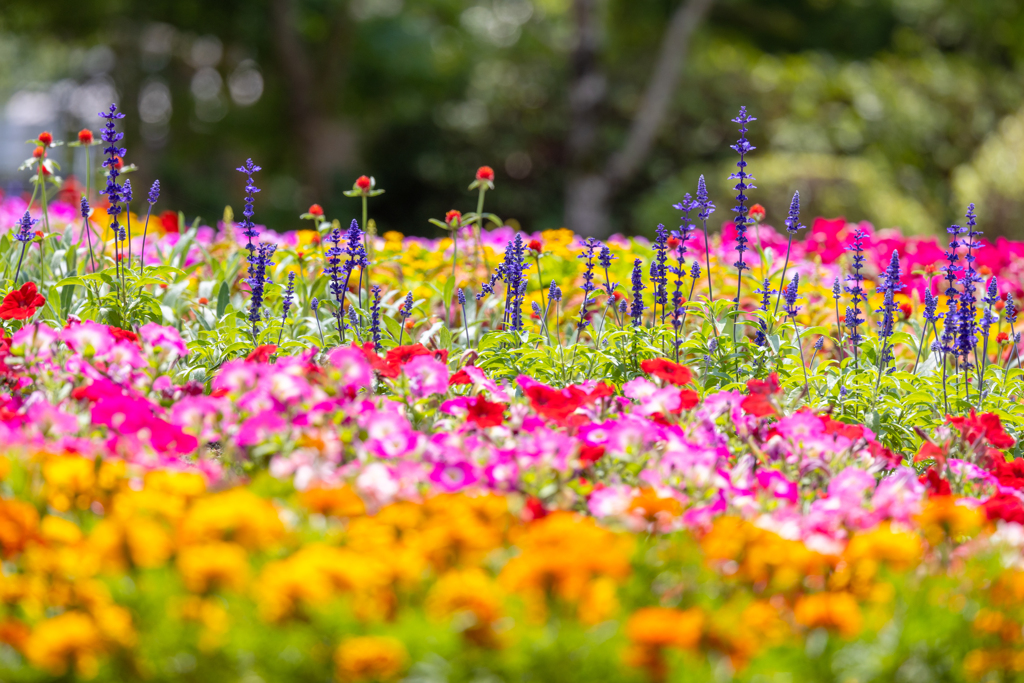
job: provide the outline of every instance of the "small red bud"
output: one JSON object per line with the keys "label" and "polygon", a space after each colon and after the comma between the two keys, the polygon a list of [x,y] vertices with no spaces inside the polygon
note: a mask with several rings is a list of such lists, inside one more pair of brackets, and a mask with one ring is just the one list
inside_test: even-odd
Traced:
{"label": "small red bud", "polygon": [[91,130],[87,129],[82,129],[78,134],[78,139],[81,144],[91,144],[93,141],[93,134]]}
{"label": "small red bud", "polygon": [[363,175],[358,178],[355,182],[355,187],[364,192],[371,188],[371,179],[367,176]]}
{"label": "small red bud", "polygon": [[766,213],[765,209],[762,205],[758,204],[754,204],[750,209],[748,213],[748,217],[758,222],[764,219]]}
{"label": "small red bud", "polygon": [[1009,338],[1008,332],[1000,332],[997,336],[997,341],[999,344],[1003,344],[1007,342]]}
{"label": "small red bud", "polygon": [[323,208],[318,204],[313,204],[308,208],[308,213],[317,216],[323,216],[324,214]]}
{"label": "small red bud", "polygon": [[39,134],[38,140],[44,145],[48,146],[53,143],[53,137],[51,133],[45,131]]}
{"label": "small red bud", "polygon": [[677,237],[671,236],[666,240],[666,244],[669,250],[674,250],[681,244],[681,240]]}
{"label": "small red bud", "polygon": [[528,242],[528,248],[533,251],[538,253],[543,251],[543,246],[540,240],[533,239]]}
{"label": "small red bud", "polygon": [[205,305],[208,304],[208,299],[205,297],[199,297],[197,302],[201,305]]}
{"label": "small red bud", "polygon": [[45,156],[45,148],[42,146],[37,146],[33,151],[33,157],[37,159]]}
{"label": "small red bud", "polygon": [[462,215],[460,211],[455,210],[451,210],[446,213],[445,218],[445,223],[451,226],[457,226],[461,221]]}
{"label": "small red bud", "polygon": [[476,175],[476,179],[482,181],[493,181],[495,176],[494,172],[492,168],[488,166],[482,166],[477,170]]}

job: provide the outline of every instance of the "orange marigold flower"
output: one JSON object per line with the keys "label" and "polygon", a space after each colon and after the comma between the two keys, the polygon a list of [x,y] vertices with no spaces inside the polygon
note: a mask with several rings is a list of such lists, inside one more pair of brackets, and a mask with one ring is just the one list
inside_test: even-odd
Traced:
{"label": "orange marigold flower", "polygon": [[360,683],[374,681],[389,681],[399,678],[407,666],[408,654],[403,644],[395,638],[374,636],[348,638],[342,642],[336,651],[334,659],[338,678],[342,681],[350,683]]}
{"label": "orange marigold flower", "polygon": [[320,514],[338,517],[355,517],[367,513],[365,504],[355,491],[346,486],[330,488],[315,486],[304,491],[300,495],[300,500],[303,505],[313,512]]}
{"label": "orange marigold flower", "polygon": [[825,628],[837,631],[844,637],[852,637],[861,631],[862,619],[859,606],[855,598],[848,593],[819,593],[800,597],[794,608],[794,618],[797,623],[809,628]]}

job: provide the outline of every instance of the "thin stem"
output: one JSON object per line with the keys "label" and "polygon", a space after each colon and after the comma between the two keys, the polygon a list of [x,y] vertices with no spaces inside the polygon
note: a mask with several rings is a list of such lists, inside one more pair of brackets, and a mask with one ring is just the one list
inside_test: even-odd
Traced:
{"label": "thin stem", "polygon": [[[151,214],[153,205],[149,204],[146,220],[144,226],[144,230],[142,238],[140,254],[140,265],[139,274],[141,278],[144,273],[144,265],[145,247],[148,228],[148,224]],[[91,240],[90,242],[90,249],[91,247]]]}
{"label": "thin stem", "polygon": [[464,302],[461,306],[462,308],[466,339],[467,347],[468,349],[470,345],[470,339],[468,325],[468,318]]}
{"label": "thin stem", "polygon": [[[705,270],[709,289],[708,294],[708,298],[709,308],[713,303],[713,294],[711,274],[710,263],[710,252],[709,239],[706,218],[702,222],[705,241],[705,251],[706,265]],[[717,327],[715,324],[714,317],[712,317],[712,326],[714,334],[717,340],[718,334]]]}
{"label": "thin stem", "polygon": [[20,270],[24,256],[27,245],[27,242],[22,242],[23,246],[16,271],[16,274],[14,280],[14,286],[16,289],[20,273]]}
{"label": "thin stem", "polygon": [[313,310],[316,321],[319,333],[321,340],[322,349],[326,348],[326,344],[324,338],[321,325],[318,314],[318,308]]}
{"label": "thin stem", "polygon": [[916,373],[921,355],[926,339],[928,331],[927,320],[926,323],[923,327],[922,333],[916,360],[911,374],[916,374]]}
{"label": "thin stem", "polygon": [[793,236],[791,232],[788,240],[786,257],[780,280],[780,284],[773,316],[777,316],[781,298],[782,292],[785,286],[785,278],[788,267],[788,262],[790,258],[790,252],[793,239]]}
{"label": "thin stem", "polygon": [[805,383],[805,392],[810,398],[807,370],[806,364],[804,358],[802,343],[802,339],[799,328],[795,318],[791,318],[797,338],[797,344],[801,362]]}
{"label": "thin stem", "polygon": [[483,215],[484,200],[487,187],[482,184],[479,188],[476,223],[476,236],[478,259],[482,260],[485,266],[488,280],[491,278],[491,272],[487,258],[485,249],[482,243]]}

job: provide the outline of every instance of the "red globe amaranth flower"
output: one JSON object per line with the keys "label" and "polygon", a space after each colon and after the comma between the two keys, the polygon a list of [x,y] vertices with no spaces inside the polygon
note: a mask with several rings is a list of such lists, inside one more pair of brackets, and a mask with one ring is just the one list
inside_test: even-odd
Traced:
{"label": "red globe amaranth flower", "polygon": [[937,270],[936,264],[928,264],[924,266],[924,271],[926,275],[933,275]]}
{"label": "red globe amaranth flower", "polygon": [[645,373],[653,375],[667,382],[680,386],[688,384],[692,381],[692,372],[686,367],[666,359],[662,358],[645,360],[641,362],[641,368]]}
{"label": "red globe amaranth flower", "polygon": [[451,210],[446,213],[445,218],[445,223],[450,226],[458,226],[461,221],[462,215],[460,211],[455,210]]}
{"label": "red globe amaranth flower", "polygon": [[271,344],[269,345],[262,345],[257,347],[245,358],[245,362],[261,364],[266,364],[277,349],[277,345]]}
{"label": "red globe amaranth flower", "polygon": [[42,146],[37,146],[33,151],[33,158],[39,159],[45,156],[45,148]]}
{"label": "red globe amaranth flower", "polygon": [[998,344],[1002,344],[1006,343],[1010,337],[1007,332],[1001,332],[997,334],[996,340]]}
{"label": "red globe amaranth flower", "polygon": [[170,233],[179,233],[179,217],[177,212],[168,210],[163,212],[160,217],[161,224],[165,232]]}
{"label": "red globe amaranth flower", "polygon": [[313,204],[308,208],[308,213],[315,216],[323,216],[324,214],[323,208],[318,204]]}
{"label": "red globe amaranth flower", "polygon": [[667,248],[671,251],[677,249],[681,243],[681,240],[677,237],[671,236],[667,238],[666,243]]}
{"label": "red globe amaranth flower", "polygon": [[14,290],[7,294],[0,305],[0,319],[9,320],[22,320],[32,317],[38,309],[46,304],[46,299],[38,293],[35,282],[27,282],[18,290]]}
{"label": "red globe amaranth flower", "polygon": [[197,302],[201,305],[205,305],[208,304],[208,299],[205,297],[199,297]]}
{"label": "red globe amaranth flower", "polygon": [[535,253],[539,253],[543,251],[543,246],[540,240],[534,239],[528,242],[528,248]]}
{"label": "red globe amaranth flower", "polygon": [[93,134],[91,130],[87,129],[82,129],[78,134],[78,139],[79,143],[84,144],[91,144],[93,141]]}
{"label": "red globe amaranth flower", "polygon": [[487,401],[483,396],[477,394],[467,405],[467,421],[471,422],[482,428],[502,425],[504,418],[504,412],[506,408],[506,404]]}
{"label": "red globe amaranth flower", "polygon": [[40,169],[43,176],[48,176],[52,175],[52,174],[48,166],[45,163],[41,165]]}
{"label": "red globe amaranth flower", "polygon": [[355,182],[355,187],[364,192],[370,189],[371,185],[371,179],[367,176],[363,175],[358,178]]}
{"label": "red globe amaranth flower", "polygon": [[123,159],[118,156],[114,156],[114,168],[117,170],[121,170],[123,167]]}
{"label": "red globe amaranth flower", "polygon": [[491,167],[487,166],[482,166],[477,170],[476,175],[476,180],[487,181],[493,181],[495,176],[494,171]]}
{"label": "red globe amaranth flower", "polygon": [[765,208],[759,204],[755,204],[750,207],[748,214],[748,217],[758,222],[762,221],[765,218],[766,212]]}
{"label": "red globe amaranth flower", "polygon": [[46,130],[39,135],[38,139],[43,145],[48,146],[53,143],[53,137],[51,133]]}
{"label": "red globe amaranth flower", "polygon": [[903,315],[904,319],[908,319],[911,317],[913,310],[911,305],[909,302],[905,302],[899,305],[900,310]]}

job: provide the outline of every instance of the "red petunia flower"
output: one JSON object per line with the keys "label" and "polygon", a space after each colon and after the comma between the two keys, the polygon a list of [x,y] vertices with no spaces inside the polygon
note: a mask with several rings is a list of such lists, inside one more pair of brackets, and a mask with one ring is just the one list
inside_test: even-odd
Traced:
{"label": "red petunia flower", "polygon": [[972,408],[968,417],[947,416],[947,423],[951,424],[958,429],[965,440],[972,444],[983,438],[993,447],[999,449],[1005,449],[1012,448],[1016,442],[1002,427],[1000,418],[995,413],[985,413],[979,416]]}
{"label": "red petunia flower", "polygon": [[367,176],[363,175],[358,178],[355,182],[355,187],[364,192],[370,189],[371,185],[371,179]]}
{"label": "red petunia flower", "polygon": [[765,208],[759,204],[755,204],[749,208],[748,217],[754,220],[759,222],[765,218],[766,212]]}
{"label": "red petunia flower", "polygon": [[116,341],[125,341],[136,344],[139,344],[139,337],[135,332],[112,326],[107,326],[107,330]]}
{"label": "red petunia flower", "polygon": [[385,364],[387,368],[387,372],[382,372],[382,375],[393,378],[399,375],[403,366],[417,356],[434,355],[421,344],[417,344],[394,347],[387,352],[385,359]]}
{"label": "red petunia flower", "polygon": [[1000,456],[999,458],[993,458],[993,465],[990,469],[1001,485],[1024,491],[1024,459],[1015,459],[1007,462],[1004,457]]}
{"label": "red petunia flower", "polygon": [[526,501],[522,513],[523,520],[528,522],[537,520],[546,517],[548,513],[543,504],[537,497],[531,497]]}
{"label": "red petunia flower", "polygon": [[655,376],[667,382],[680,386],[688,384],[692,381],[692,373],[687,367],[663,358],[645,360],[641,362],[641,368],[644,372]]}
{"label": "red petunia flower", "polygon": [[928,497],[946,496],[951,495],[951,488],[949,482],[941,477],[938,471],[933,466],[927,470],[925,474],[919,477],[919,482],[925,485],[928,493]]}
{"label": "red petunia flower", "polygon": [[323,216],[324,212],[323,208],[318,204],[313,204],[308,208],[308,213],[315,216]]}
{"label": "red petunia flower", "polygon": [[476,180],[487,181],[493,181],[495,176],[494,170],[488,166],[482,166],[477,170],[476,175]]}
{"label": "red petunia flower", "polygon": [[606,450],[604,446],[596,445],[587,445],[585,444],[581,446],[579,454],[579,460],[584,467],[592,465],[603,457]]}
{"label": "red petunia flower", "polygon": [[93,134],[91,130],[87,129],[82,129],[78,134],[78,139],[81,144],[91,144],[93,141]]}
{"label": "red petunia flower", "polygon": [[18,290],[13,290],[5,296],[0,306],[0,319],[9,320],[23,320],[31,317],[36,313],[37,309],[45,305],[46,299],[38,293],[35,282],[27,282]]}
{"label": "red petunia flower", "polygon": [[266,364],[277,349],[277,345],[271,344],[269,345],[262,345],[257,347],[245,358],[245,362],[260,364]]}
{"label": "red petunia flower", "polygon": [[168,210],[163,212],[160,217],[161,224],[166,233],[179,233],[179,217],[177,212]]}
{"label": "red petunia flower", "polygon": [[581,406],[581,396],[568,390],[559,391],[541,384],[535,384],[524,388],[524,393],[529,399],[534,410],[543,417],[559,422],[563,421]]}
{"label": "red petunia flower", "polygon": [[947,448],[939,446],[926,439],[922,444],[918,452],[914,457],[914,462],[919,462],[927,460],[933,460],[940,468],[944,467],[947,457]]}
{"label": "red petunia flower", "polygon": [[543,246],[540,240],[534,239],[528,242],[528,248],[535,253],[539,253],[543,251]]}
{"label": "red petunia flower", "polygon": [[461,221],[462,215],[460,211],[455,210],[451,210],[446,213],[445,218],[445,223],[450,226],[457,227]]}
{"label": "red petunia flower", "polygon": [[501,425],[504,419],[504,412],[506,408],[506,404],[487,401],[483,396],[477,395],[466,405],[467,409],[467,421],[471,422],[482,428]]}
{"label": "red petunia flower", "polygon": [[472,384],[472,381],[465,369],[459,369],[457,372],[450,376],[449,381],[449,387],[460,385],[467,385]]}
{"label": "red petunia flower", "polygon": [[45,131],[39,134],[38,140],[44,145],[48,146],[53,143],[53,137],[51,133],[47,131]]}
{"label": "red petunia flower", "polygon": [[899,308],[905,320],[911,317],[913,310],[911,304],[907,302],[903,302],[905,303],[900,304]]}
{"label": "red petunia flower", "polygon": [[778,414],[770,400],[770,396],[781,392],[777,373],[772,373],[767,380],[752,379],[747,381],[747,386],[749,394],[741,403],[741,408],[748,414],[758,417],[763,417]]}
{"label": "red petunia flower", "polygon": [[1008,493],[999,493],[986,500],[982,505],[988,519],[993,521],[1000,519],[1009,522],[1014,522],[1024,525],[1024,503],[1015,495]]}

